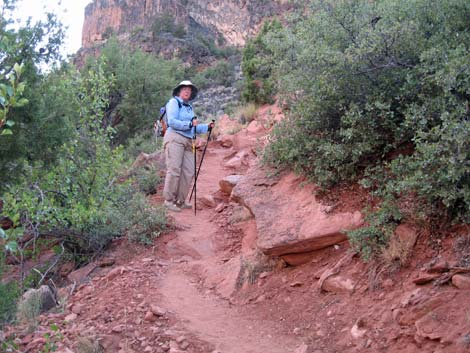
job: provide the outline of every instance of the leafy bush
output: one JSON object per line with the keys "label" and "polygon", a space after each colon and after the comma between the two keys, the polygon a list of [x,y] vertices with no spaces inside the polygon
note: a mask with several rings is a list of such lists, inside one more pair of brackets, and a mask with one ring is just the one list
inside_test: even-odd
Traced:
{"label": "leafy bush", "polygon": [[[469,134],[470,64],[467,54],[470,48],[470,33],[467,19],[470,14],[470,3],[464,0],[448,0],[431,3],[424,0],[409,2],[404,0],[382,1],[328,1],[311,3],[308,16],[295,17],[287,28],[265,32],[263,43],[273,58],[266,71],[272,70],[267,77],[276,77],[281,100],[289,110],[288,118],[274,130],[271,144],[266,150],[265,161],[281,168],[290,167],[326,187],[345,180],[358,180],[369,170],[382,166],[388,179],[374,185],[383,196],[397,198],[411,194],[447,212],[452,219],[467,220],[470,197],[468,165],[469,151]],[[251,49],[249,64],[245,69],[258,68],[256,51]]]}
{"label": "leafy bush", "polygon": [[162,138],[156,138],[152,129],[151,131],[147,131],[143,133],[135,135],[134,137],[128,139],[125,149],[126,157],[129,160],[134,160],[138,157],[140,153],[152,153],[162,148]]}
{"label": "leafy bush", "polygon": [[214,56],[217,58],[223,58],[227,59],[239,53],[235,47],[227,46],[217,46],[213,38],[201,34],[194,36],[193,41],[198,43],[202,46],[208,51],[209,55]]}
{"label": "leafy bush", "polygon": [[367,261],[376,256],[380,251],[384,249],[389,242],[389,240],[395,229],[402,217],[402,215],[396,207],[393,202],[386,200],[378,209],[368,210],[366,217],[367,226],[355,230],[349,231],[347,233],[351,247],[360,253],[363,259]]}
{"label": "leafy bush", "polygon": [[243,51],[242,65],[241,68],[245,79],[242,94],[242,98],[247,102],[254,102],[260,104],[273,102],[275,93],[276,93],[274,79],[272,73],[274,65],[273,51],[267,42],[267,36],[281,31],[281,24],[276,20],[265,22],[261,30],[256,37],[248,41]]}
{"label": "leafy bush", "polygon": [[107,99],[112,83],[107,80],[102,69],[99,66],[97,71],[88,71],[88,77],[75,77],[76,91],[75,98],[81,101],[79,114],[81,118],[76,128],[76,135],[60,148],[58,159],[54,167],[44,169],[39,162],[24,169],[24,178],[4,195],[4,214],[14,222],[15,227],[7,231],[7,245],[13,254],[19,253],[22,259],[24,250],[15,241],[26,232],[32,234],[35,239],[47,234],[63,238],[65,247],[80,260],[101,250],[113,237],[121,235],[126,227],[125,220],[126,205],[131,196],[130,182],[120,183],[116,174],[124,165],[123,148],[111,149],[112,128],[102,128],[102,118],[108,103]]}
{"label": "leafy bush", "polygon": [[248,104],[241,106],[238,107],[233,114],[234,117],[242,124],[244,124],[249,123],[254,120],[258,107],[256,104],[252,103],[248,103]]}
{"label": "leafy bush", "polygon": [[143,195],[136,195],[130,204],[130,214],[132,214],[132,224],[128,231],[128,238],[132,241],[146,245],[151,245],[154,239],[159,236],[167,229],[166,212],[163,207],[154,207],[149,205]]}
{"label": "leafy bush", "polygon": [[19,287],[18,287],[17,283],[13,282],[6,283],[0,283],[0,327],[4,323],[10,322],[15,318],[16,310],[16,303],[19,297],[20,293]]}
{"label": "leafy bush", "polygon": [[151,28],[152,32],[155,37],[163,33],[172,33],[175,37],[180,38],[184,37],[186,34],[186,30],[182,24],[177,24],[174,17],[169,13],[164,13],[157,15]]}
{"label": "leafy bush", "polygon": [[204,88],[213,85],[222,85],[227,87],[231,86],[235,78],[234,65],[228,61],[224,60],[220,60],[214,65],[207,68],[199,73],[194,77],[194,81],[200,88]]}
{"label": "leafy bush", "polygon": [[[102,68],[107,78],[115,81],[109,93],[109,104],[103,117],[103,126],[112,127],[116,130],[112,140],[114,145],[125,144],[128,139],[140,134],[153,131],[153,124],[158,116],[160,107],[164,105],[171,96],[172,89],[183,77],[183,68],[179,60],[168,60],[145,53],[139,49],[134,50],[119,43],[116,38],[110,38],[102,50],[102,55],[105,59]],[[95,70],[101,58],[88,63],[84,71]]]}
{"label": "leafy bush", "polygon": [[157,188],[162,182],[162,180],[158,174],[158,171],[156,167],[152,165],[148,166],[150,167],[144,168],[139,168],[134,171],[134,178],[137,182],[138,186],[138,190],[147,195],[150,194],[154,194],[157,192]]}
{"label": "leafy bush", "polygon": [[[64,30],[54,14],[47,14],[47,21],[41,22],[28,21],[24,24],[15,23],[15,17],[20,13],[17,8],[17,1],[4,1],[1,6],[0,17],[0,111],[0,170],[1,175],[0,192],[4,190],[7,185],[15,182],[21,170],[22,159],[40,159],[47,161],[55,155],[55,148],[63,143],[68,136],[65,132],[67,126],[66,119],[62,119],[59,124],[55,116],[42,108],[44,88],[42,84],[44,75],[40,72],[46,65],[50,65],[61,57],[60,48],[64,35]],[[46,129],[51,134],[46,138],[43,134]],[[21,77],[19,82],[19,71],[21,67]],[[60,137],[57,131],[62,132]]]}

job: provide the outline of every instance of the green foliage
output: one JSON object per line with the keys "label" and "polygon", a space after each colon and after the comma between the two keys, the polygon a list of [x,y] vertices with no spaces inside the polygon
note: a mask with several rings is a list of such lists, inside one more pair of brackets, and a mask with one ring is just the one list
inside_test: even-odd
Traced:
{"label": "green foliage", "polygon": [[169,33],[173,34],[176,38],[182,38],[186,35],[186,31],[184,25],[176,23],[175,18],[168,12],[157,15],[151,28],[154,38],[164,33]]}
{"label": "green foliage", "polygon": [[134,171],[134,178],[136,181],[138,186],[138,190],[146,195],[150,194],[154,194],[157,192],[157,188],[162,182],[162,180],[158,174],[158,171],[156,167],[152,165],[148,167],[141,167]]}
{"label": "green foliage", "polygon": [[12,131],[11,129],[14,124],[14,120],[8,120],[8,114],[10,109],[25,106],[29,101],[25,98],[21,98],[25,88],[25,83],[23,82],[19,83],[21,74],[24,68],[22,65],[14,64],[13,71],[9,75],[8,84],[0,83],[0,135],[11,135]]}
{"label": "green foliage", "polygon": [[62,333],[60,332],[59,328],[56,324],[52,324],[50,327],[51,332],[45,333],[44,336],[45,342],[40,353],[48,353],[57,351],[59,342],[63,341],[64,337]]}
{"label": "green foliage", "polygon": [[216,44],[213,38],[210,37],[203,34],[194,34],[191,38],[182,49],[182,56],[189,55],[193,57],[195,62],[203,63],[205,62],[204,58],[209,59],[209,61],[212,61],[212,57],[219,59],[233,59],[237,57],[238,51],[235,47],[219,45]]}
{"label": "green foliage", "polygon": [[152,153],[161,148],[162,142],[162,138],[157,139],[151,130],[149,131],[144,131],[140,134],[137,134],[127,140],[127,145],[125,149],[126,157],[129,160],[135,160],[140,153]]}
{"label": "green foliage", "polygon": [[382,249],[388,244],[389,240],[402,217],[402,215],[393,202],[386,200],[378,209],[365,211],[367,212],[366,219],[367,226],[347,232],[350,244],[353,249],[359,252],[364,260],[367,261],[374,257]]}
{"label": "green foliage", "polygon": [[226,60],[218,60],[215,65],[211,66],[200,72],[194,77],[194,82],[199,88],[204,88],[215,85],[220,85],[228,87],[232,86],[235,79],[235,75],[234,64]]}
{"label": "green foliage", "polygon": [[249,123],[254,120],[255,117],[257,112],[258,107],[256,104],[252,103],[248,103],[248,104],[237,107],[234,112],[233,115],[241,124],[245,124]]}
{"label": "green foliage", "polygon": [[[295,17],[287,28],[265,35],[264,43],[273,55],[271,76],[276,76],[281,100],[289,108],[289,117],[274,130],[273,142],[266,151],[264,160],[278,167],[288,167],[305,174],[323,186],[328,187],[344,180],[356,180],[376,167],[384,167],[386,179],[374,185],[382,195],[396,198],[412,193],[430,204],[441,205],[453,219],[465,220],[470,203],[468,163],[469,153],[469,111],[470,89],[468,52],[470,48],[470,33],[467,19],[470,14],[470,4],[464,0],[448,0],[430,3],[424,0],[409,2],[404,0],[382,1],[330,1],[312,2],[307,16]],[[364,180],[364,184],[375,184],[370,181]]]}
{"label": "green foliage", "polygon": [[[59,49],[64,35],[62,26],[54,14],[47,14],[47,21],[34,23],[30,21],[23,25],[13,24],[16,20],[12,17],[16,12],[16,1],[3,1],[2,10],[0,14],[0,84],[1,88],[0,109],[2,116],[0,126],[8,120],[4,134],[0,139],[0,172],[2,179],[0,186],[0,193],[10,183],[14,183],[21,171],[23,159],[34,160],[38,158],[53,159],[55,148],[61,145],[66,139],[68,134],[64,134],[65,126],[62,116],[56,117],[49,108],[54,101],[44,102],[43,92],[47,85],[42,86],[41,68],[60,59],[60,53]],[[14,99],[5,107],[5,98]],[[13,104],[17,106],[12,109],[7,109]],[[51,136],[47,137],[46,131],[51,132]],[[17,79],[21,72],[21,82]]]}
{"label": "green foliage", "polygon": [[16,309],[16,303],[20,295],[20,289],[18,285],[15,281],[11,281],[6,283],[0,283],[0,327],[5,323],[10,322],[15,319]]}
{"label": "green foliage", "polygon": [[17,310],[17,320],[22,323],[29,324],[30,330],[34,330],[38,323],[37,319],[41,312],[42,298],[41,293],[38,291],[31,293],[27,300],[21,300],[18,305]]}
{"label": "green foliage", "polygon": [[[116,145],[125,143],[127,139],[145,131],[152,131],[153,123],[157,116],[160,108],[170,97],[172,89],[183,77],[183,68],[180,62],[176,60],[170,61],[147,54],[140,50],[132,50],[119,43],[115,38],[111,38],[102,50],[102,56],[106,58],[103,68],[105,75],[109,80],[112,76],[115,83],[109,94],[109,105],[103,117],[103,125],[113,127],[117,130],[112,143]],[[87,70],[98,65],[96,61],[88,63]]]}
{"label": "green foliage", "polygon": [[276,92],[275,88],[274,79],[272,76],[272,71],[274,66],[273,51],[267,41],[269,35],[275,35],[280,33],[282,27],[279,21],[275,20],[265,22],[261,30],[255,38],[251,39],[247,42],[243,52],[242,64],[241,68],[245,79],[242,94],[242,98],[247,102],[254,102],[259,104],[272,103]]}
{"label": "green foliage", "polygon": [[60,59],[61,55],[59,50],[64,37],[64,29],[62,25],[58,20],[56,15],[52,13],[46,13],[47,19],[44,21],[39,21],[33,24],[29,19],[25,24],[20,26],[14,25],[15,21],[16,1],[4,0],[2,6],[0,13],[0,75],[4,76],[11,71],[15,63],[25,64],[26,70],[25,74],[29,82],[30,76],[34,76],[39,65],[43,63],[49,63]]}
{"label": "green foliage", "polygon": [[130,204],[129,212],[132,217],[132,224],[128,231],[128,237],[131,241],[146,245],[151,245],[154,239],[162,234],[167,229],[166,210],[162,207],[149,206],[143,194],[137,194]]}
{"label": "green foliage", "polygon": [[101,123],[108,104],[107,100],[112,83],[107,80],[102,69],[99,66],[97,71],[89,71],[86,78],[77,77],[75,99],[80,101],[78,114],[80,118],[77,124],[75,136],[60,148],[55,166],[46,170],[39,164],[24,169],[25,176],[22,182],[10,188],[9,192],[4,195],[4,213],[15,223],[15,228],[7,231],[7,240],[13,243],[25,232],[31,232],[36,237],[49,233],[58,234],[66,238],[66,248],[78,257],[96,252],[103,248],[111,238],[122,234],[125,226],[122,220],[131,191],[129,183],[118,183],[116,173],[124,164],[123,148],[112,149],[110,145],[113,131],[109,127],[103,128]]}

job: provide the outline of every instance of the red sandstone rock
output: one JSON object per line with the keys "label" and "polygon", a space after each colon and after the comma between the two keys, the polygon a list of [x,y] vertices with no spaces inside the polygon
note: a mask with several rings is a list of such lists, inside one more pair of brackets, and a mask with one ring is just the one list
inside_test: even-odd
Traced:
{"label": "red sandstone rock", "polygon": [[222,192],[228,195],[230,195],[233,189],[241,179],[243,177],[240,175],[230,175],[219,181],[219,185]]}
{"label": "red sandstone rock", "polygon": [[232,199],[246,206],[255,217],[258,233],[258,247],[266,254],[276,256],[295,253],[302,253],[320,249],[347,240],[345,230],[357,228],[363,223],[360,212],[331,214],[327,212],[327,208],[315,199],[313,185],[299,186],[299,180],[292,172],[279,178],[267,177],[265,171],[259,167],[254,167],[235,186],[232,193]]}
{"label": "red sandstone rock", "polygon": [[452,284],[456,287],[460,289],[466,289],[466,290],[470,289],[470,277],[465,275],[457,274],[452,277]]}

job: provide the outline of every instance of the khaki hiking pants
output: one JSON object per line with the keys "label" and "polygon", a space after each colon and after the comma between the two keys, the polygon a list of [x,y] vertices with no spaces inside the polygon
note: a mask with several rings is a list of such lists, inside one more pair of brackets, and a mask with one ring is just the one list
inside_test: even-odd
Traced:
{"label": "khaki hiking pants", "polygon": [[178,201],[184,203],[188,194],[191,183],[194,173],[194,158],[192,152],[192,142],[190,138],[187,138],[173,131],[170,131],[165,134],[164,141],[164,146],[166,165],[167,169],[163,193],[164,199],[167,201],[174,202]]}

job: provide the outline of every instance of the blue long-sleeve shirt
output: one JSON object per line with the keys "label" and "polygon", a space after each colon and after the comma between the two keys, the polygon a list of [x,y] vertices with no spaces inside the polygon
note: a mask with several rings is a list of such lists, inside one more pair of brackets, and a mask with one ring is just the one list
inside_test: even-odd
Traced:
{"label": "blue long-sleeve shirt", "polygon": [[[184,103],[182,99],[178,97],[174,97],[170,99],[166,106],[166,113],[168,120],[168,131],[173,131],[184,136],[188,138],[192,138],[194,133],[194,129],[191,125],[192,118],[194,117],[193,109],[191,105],[187,103]],[[198,124],[196,127],[196,133],[201,134],[208,132],[208,124]],[[180,109],[177,100],[182,104]]]}

